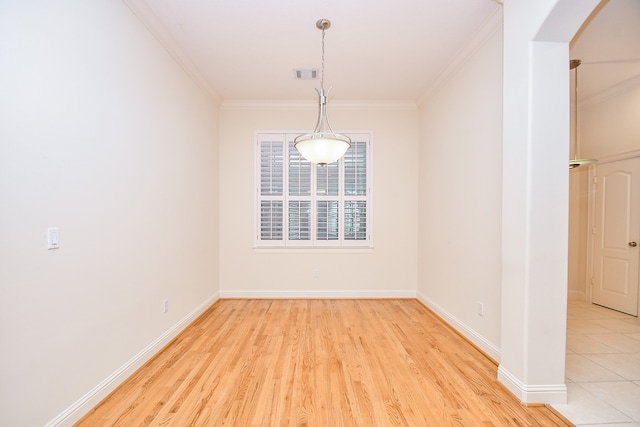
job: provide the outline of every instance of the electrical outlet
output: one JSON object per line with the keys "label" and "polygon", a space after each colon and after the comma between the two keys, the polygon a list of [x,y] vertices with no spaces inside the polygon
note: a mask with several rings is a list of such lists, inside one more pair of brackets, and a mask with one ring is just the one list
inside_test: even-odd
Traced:
{"label": "electrical outlet", "polygon": [[319,271],[318,269],[314,269],[312,273],[313,278],[319,278]]}
{"label": "electrical outlet", "polygon": [[169,309],[169,300],[167,299],[166,298],[163,302],[163,313],[167,313]]}
{"label": "electrical outlet", "polygon": [[478,302],[477,305],[477,314],[480,316],[484,316],[484,309],[483,304],[482,302]]}

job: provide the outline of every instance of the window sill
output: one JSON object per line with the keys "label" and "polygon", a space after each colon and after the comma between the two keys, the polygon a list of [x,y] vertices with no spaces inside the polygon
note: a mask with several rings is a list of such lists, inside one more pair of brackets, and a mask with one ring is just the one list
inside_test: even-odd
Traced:
{"label": "window sill", "polygon": [[373,253],[373,247],[254,247],[253,252],[257,254],[339,254],[368,254]]}

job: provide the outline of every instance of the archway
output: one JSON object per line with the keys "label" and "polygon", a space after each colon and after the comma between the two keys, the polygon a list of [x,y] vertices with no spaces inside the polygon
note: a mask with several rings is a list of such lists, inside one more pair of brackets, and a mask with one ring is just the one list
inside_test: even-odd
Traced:
{"label": "archway", "polygon": [[535,2],[504,0],[504,71],[502,254],[502,300],[501,359],[498,375],[500,381],[525,403],[565,403],[567,394],[564,376],[566,326],[568,222],[569,88],[569,42],[600,1],[551,0]]}

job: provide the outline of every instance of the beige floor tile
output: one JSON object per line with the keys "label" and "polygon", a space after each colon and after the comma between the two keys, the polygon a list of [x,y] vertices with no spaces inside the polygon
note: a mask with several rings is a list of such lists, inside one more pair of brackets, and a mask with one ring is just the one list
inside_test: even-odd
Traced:
{"label": "beige floor tile", "polygon": [[615,331],[611,330],[600,324],[595,322],[601,322],[602,320],[576,319],[567,319],[567,329],[575,333],[581,333],[585,334],[590,333],[614,333]]}
{"label": "beige floor tile", "polygon": [[640,325],[626,321],[629,319],[594,319],[593,322],[605,328],[613,331],[617,333],[640,333]]}
{"label": "beige floor tile", "polygon": [[624,334],[615,333],[613,334],[587,334],[584,336],[590,338],[602,343],[618,352],[627,353],[640,353],[640,341]]}
{"label": "beige floor tile", "polygon": [[[638,358],[638,354],[632,353],[619,353],[617,354],[589,354],[583,356],[604,368],[618,375],[627,380],[634,381],[640,381],[640,359]],[[606,380],[594,380],[597,381],[608,381]]]}
{"label": "beige floor tile", "polygon": [[634,317],[629,314],[619,311],[613,310],[609,308],[601,306],[602,305],[591,304],[591,309],[597,313],[602,314],[603,318],[618,319],[626,319]]}
{"label": "beige floor tile", "polygon": [[621,409],[635,417],[636,401],[640,402],[635,393],[636,388],[640,386],[640,379],[632,381],[624,379],[624,375],[636,377],[636,367],[640,367],[640,353],[638,347],[640,340],[640,319],[632,316],[582,301],[568,301],[566,365],[566,380],[568,391],[568,405],[552,405],[578,427],[640,427],[640,420],[634,419],[627,415]]}
{"label": "beige floor tile", "polygon": [[603,382],[579,384],[583,388],[599,399],[609,404],[630,418],[635,422],[640,422],[640,386],[628,381],[621,382]]}
{"label": "beige floor tile", "polygon": [[640,423],[630,422],[632,423],[621,423],[615,422],[617,423],[600,423],[592,424],[594,423],[582,424],[578,424],[577,427],[583,427],[581,426],[588,427],[640,427]]}
{"label": "beige floor tile", "polygon": [[616,381],[623,380],[625,379],[610,370],[589,359],[585,356],[579,355],[566,355],[566,365],[565,376],[574,382]]}
{"label": "beige floor tile", "polygon": [[568,392],[568,400],[567,404],[555,404],[551,406],[576,425],[587,424],[632,422],[632,419],[602,400],[597,398],[579,385],[571,384],[567,384]]}
{"label": "beige floor tile", "polygon": [[575,318],[591,320],[616,319],[620,317],[616,314],[611,314],[606,312],[593,309],[585,308],[579,307],[581,308],[575,308],[568,310],[568,316],[571,316],[571,318]]}
{"label": "beige floor tile", "polygon": [[598,316],[596,317],[591,317],[589,318],[612,319],[623,319],[632,318],[633,316],[601,306],[593,304],[588,310],[592,313],[591,316]]}
{"label": "beige floor tile", "polygon": [[[597,340],[588,335],[580,334],[567,335],[567,348],[578,354],[605,353],[615,353],[620,351],[608,345],[605,342]],[[618,334],[599,334],[604,336],[611,335],[620,335]],[[630,338],[626,338],[629,340],[635,341]],[[639,340],[637,344],[640,344]]]}
{"label": "beige floor tile", "polygon": [[624,319],[625,322],[638,326],[640,326],[640,316],[637,317],[633,316],[629,316],[628,318]]}

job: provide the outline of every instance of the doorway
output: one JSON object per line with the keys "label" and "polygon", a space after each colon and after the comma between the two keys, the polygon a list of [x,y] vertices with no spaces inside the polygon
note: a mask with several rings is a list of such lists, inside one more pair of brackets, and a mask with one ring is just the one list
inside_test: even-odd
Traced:
{"label": "doorway", "polygon": [[596,175],[592,185],[595,185],[595,205],[593,235],[594,246],[592,285],[592,302],[634,316],[638,316],[638,301],[640,248],[638,244],[640,237],[640,157],[605,163],[601,163],[596,166]]}
{"label": "doorway", "polygon": [[571,59],[581,59],[580,82],[577,86],[577,100],[572,98],[572,108],[576,108],[576,122],[572,126],[572,146],[581,147],[577,157],[588,157],[600,159],[596,167],[572,169],[570,176],[570,216],[568,297],[604,305],[628,313],[638,314],[638,264],[640,260],[638,247],[628,245],[640,245],[638,225],[640,208],[631,202],[638,203],[638,196],[627,195],[626,191],[638,191],[637,165],[631,157],[640,157],[640,124],[637,119],[640,107],[637,102],[640,91],[640,79],[636,77],[640,71],[640,29],[637,25],[640,14],[640,4],[635,0],[609,0],[601,4],[580,30],[571,44]]}

